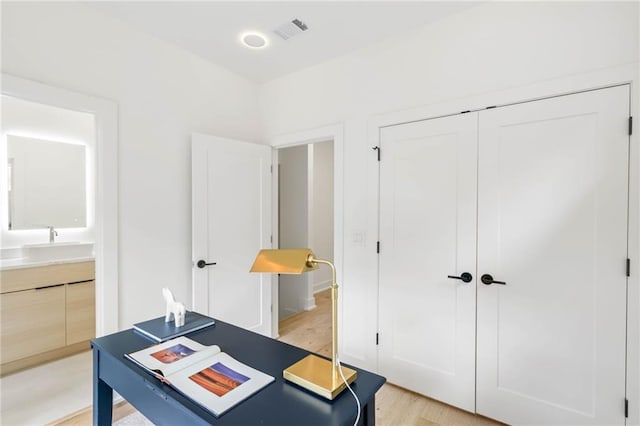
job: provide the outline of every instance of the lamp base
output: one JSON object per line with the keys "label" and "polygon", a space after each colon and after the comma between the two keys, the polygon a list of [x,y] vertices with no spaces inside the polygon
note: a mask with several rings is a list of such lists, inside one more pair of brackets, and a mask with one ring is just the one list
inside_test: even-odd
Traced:
{"label": "lamp base", "polygon": [[[312,355],[311,354],[287,368],[283,372],[283,377],[287,380],[292,382],[312,392],[320,395],[329,400],[333,400],[346,386],[339,373],[335,373],[337,377],[333,380],[333,375],[332,362],[323,358]],[[352,383],[357,378],[357,372],[345,367],[340,368],[348,384]]]}

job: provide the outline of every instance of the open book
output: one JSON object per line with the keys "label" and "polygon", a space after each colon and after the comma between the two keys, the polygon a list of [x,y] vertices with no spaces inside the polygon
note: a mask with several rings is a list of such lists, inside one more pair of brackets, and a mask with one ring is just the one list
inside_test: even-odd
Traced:
{"label": "open book", "polygon": [[124,354],[127,358],[138,364],[217,416],[221,414],[258,391],[273,381],[273,377],[250,367],[221,352],[220,348],[216,345],[204,346],[186,337],[179,337],[130,354]]}

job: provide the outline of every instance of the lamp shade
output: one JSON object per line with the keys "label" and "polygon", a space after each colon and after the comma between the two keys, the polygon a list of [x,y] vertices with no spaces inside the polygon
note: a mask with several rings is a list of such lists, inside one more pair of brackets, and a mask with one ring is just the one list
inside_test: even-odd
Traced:
{"label": "lamp shade", "polygon": [[318,269],[318,265],[310,260],[315,259],[311,249],[262,249],[258,254],[249,272],[279,273],[280,274],[301,274],[309,271]]}

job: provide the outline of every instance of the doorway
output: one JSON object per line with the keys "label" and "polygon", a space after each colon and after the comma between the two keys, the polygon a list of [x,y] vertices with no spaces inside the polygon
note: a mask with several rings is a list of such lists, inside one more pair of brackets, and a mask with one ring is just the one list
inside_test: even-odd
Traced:
{"label": "doorway", "polygon": [[[59,88],[2,73],[2,95],[51,106],[95,115],[95,147],[94,166],[96,171],[94,183],[95,189],[95,202],[94,247],[96,268],[95,272],[96,290],[96,335],[100,336],[118,331],[118,258],[117,185],[118,119],[117,104],[112,101]],[[3,241],[7,242],[8,229],[5,224],[1,229]]]}
{"label": "doorway", "polygon": [[[319,258],[334,261],[334,144],[332,139],[278,149],[278,248],[289,248],[310,247]],[[308,274],[300,275],[283,275],[279,277],[278,296],[278,321],[302,311],[307,311],[315,308],[315,294],[331,287],[331,272],[326,268],[321,268]]]}
{"label": "doorway", "polygon": [[[343,205],[344,181],[343,171],[344,155],[344,128],[342,124],[336,124],[293,133],[280,135],[269,140],[269,144],[273,149],[273,164],[278,164],[278,152],[282,149],[295,146],[312,144],[318,142],[333,141],[333,212],[331,216],[333,220],[333,262],[336,268],[336,279],[338,283],[342,283],[343,275],[343,247],[342,243],[344,223]],[[277,166],[273,168],[273,224],[272,247],[279,247],[278,201],[279,197],[278,188],[279,173]],[[278,275],[273,275],[271,288],[272,294],[271,336],[275,338],[279,337],[279,303],[278,296],[279,290]],[[338,310],[340,311],[342,302],[343,286],[338,287]],[[338,328],[338,336],[341,340],[341,330]]]}
{"label": "doorway", "polygon": [[[95,173],[91,184],[94,188],[93,215],[93,235],[95,258],[95,308],[96,318],[95,335],[100,336],[118,331],[117,199],[117,106],[115,102],[59,88],[9,75],[2,74],[2,95],[42,105],[95,116],[93,156],[91,160]],[[77,379],[88,386],[89,394],[83,386],[71,388],[70,380],[83,376],[84,368],[76,361],[76,357],[86,357],[89,377],[91,369],[91,358],[88,352],[58,361],[69,367],[61,366],[52,369],[58,373],[53,375],[46,372],[48,365],[34,368],[23,373],[37,377],[47,376],[47,384],[52,391],[43,393],[56,399],[55,404],[49,404],[44,400],[40,402],[41,407],[55,407],[55,409],[29,410],[33,423],[48,423],[65,414],[90,404],[90,380]],[[29,383],[20,372],[3,378],[3,385],[13,389],[10,401],[3,400],[3,420],[7,420],[5,410],[15,407],[30,406],[20,401],[29,401],[34,397],[27,387],[21,392],[17,391],[19,386],[12,386],[10,382]],[[0,227],[3,244],[8,244],[8,217],[4,217]],[[41,238],[40,230],[24,230],[33,237]],[[23,245],[34,241],[13,241],[13,245]],[[83,395],[88,395],[88,403],[78,396],[77,389]],[[24,413],[13,412],[24,422]],[[77,234],[72,237],[81,240],[81,235]],[[64,383],[65,390],[61,391],[60,383]],[[8,194],[3,190],[5,202]]]}

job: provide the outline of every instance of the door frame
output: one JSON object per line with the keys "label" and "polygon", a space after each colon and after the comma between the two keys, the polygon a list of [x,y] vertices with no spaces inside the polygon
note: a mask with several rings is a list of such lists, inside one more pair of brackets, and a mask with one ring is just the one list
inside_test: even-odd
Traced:
{"label": "door frame", "polygon": [[[278,224],[278,189],[278,149],[296,146],[312,144],[318,142],[333,141],[334,183],[334,199],[333,203],[334,219],[334,257],[333,261],[336,268],[336,278],[338,283],[342,283],[343,273],[343,240],[344,218],[344,187],[343,183],[344,175],[343,165],[344,157],[344,127],[342,123],[272,137],[268,139],[268,143],[273,149],[272,197],[273,247],[278,247],[279,243],[278,238],[279,229]],[[272,275],[272,313],[272,335],[275,339],[279,336],[278,325],[279,319],[277,314],[278,310],[278,275]],[[342,311],[341,299],[341,290],[339,286],[338,311]],[[339,340],[341,334],[339,329]]]}
{"label": "door frame", "polygon": [[[636,63],[526,85],[500,91],[446,101],[416,108],[378,114],[370,118],[367,128],[368,142],[366,148],[380,146],[380,129],[383,127],[458,114],[462,111],[479,111],[487,108],[537,100],[626,84],[630,84],[630,115],[637,117],[640,109],[640,64]],[[640,359],[640,272],[640,245],[640,132],[636,127],[630,137],[629,154],[628,256],[631,260],[631,275],[627,280],[627,384],[626,388],[628,400],[632,401],[629,410],[628,424],[640,424],[640,363],[628,361]],[[367,295],[366,305],[370,307],[366,314],[373,318],[378,318],[378,293]],[[379,197],[376,201],[377,210],[368,216],[372,222],[371,229],[377,230],[379,239]],[[370,167],[368,171],[367,180],[378,183],[379,194],[379,167]],[[367,359],[375,360],[377,369],[377,346],[367,346]],[[377,324],[367,324],[367,330],[361,330],[368,335],[377,333]],[[379,268],[379,260],[376,255],[371,264]]]}
{"label": "door frame", "polygon": [[118,145],[118,105],[114,101],[64,89],[3,73],[2,78],[2,94],[52,106],[93,114],[95,118],[96,139],[95,144],[95,238],[94,244],[95,256],[96,308],[96,337],[119,331],[118,276],[118,175],[117,171]]}

